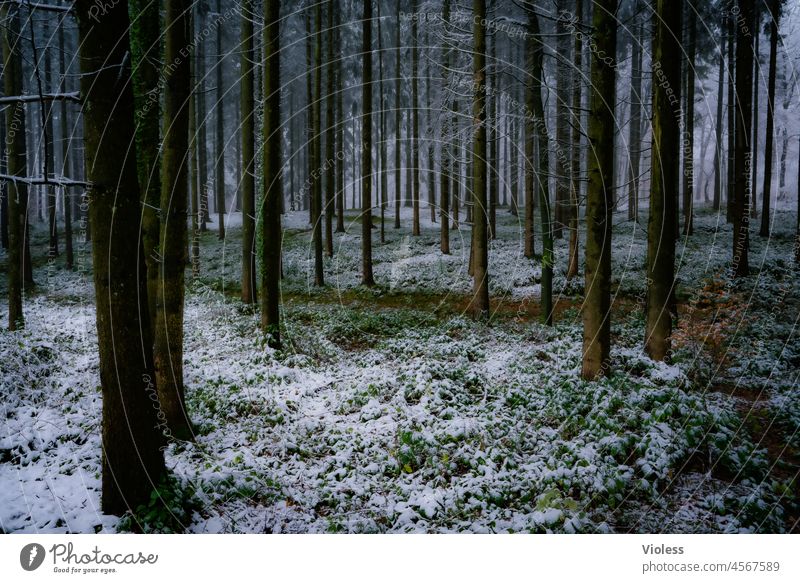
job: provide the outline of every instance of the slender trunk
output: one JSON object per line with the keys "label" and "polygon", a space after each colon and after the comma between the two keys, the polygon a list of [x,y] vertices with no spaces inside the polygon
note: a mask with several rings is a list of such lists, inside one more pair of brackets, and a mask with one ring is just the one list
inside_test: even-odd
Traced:
{"label": "slender trunk", "polygon": [[372,266],[372,241],[371,237],[372,189],[372,1],[363,2],[362,34],[363,38],[362,61],[362,93],[363,123],[361,135],[362,183],[362,284],[370,287],[375,285]]}
{"label": "slender trunk", "polygon": [[242,199],[242,266],[241,297],[244,304],[252,304],[257,301],[255,212],[256,166],[255,135],[255,61],[253,16],[253,0],[243,0],[241,7],[241,29],[240,58],[241,76],[240,83],[241,117],[240,134],[243,165],[243,181],[241,185]]}
{"label": "slender trunk", "polygon": [[109,4],[100,27],[91,16],[96,6],[92,0],[77,0],[75,4],[79,23],[81,76],[87,178],[92,183],[90,213],[93,228],[92,249],[102,405],[102,511],[107,514],[120,514],[150,501],[154,485],[159,483],[165,472],[161,431],[164,426],[151,399],[157,399],[152,358],[153,340],[148,309],[144,261],[138,221],[132,219],[142,212],[135,154],[131,155],[130,146],[135,140],[134,115],[135,111],[129,57],[130,45],[128,33],[130,26],[127,3]]}
{"label": "slender trunk", "polygon": [[[68,187],[63,187],[63,198],[65,250],[65,268],[72,271],[74,265],[74,257],[72,223],[73,197]],[[68,177],[70,164],[70,151],[72,144],[71,138],[68,134],[68,113],[66,100],[61,100],[60,107],[60,131],[62,160],[61,175]],[[59,26],[58,32],[59,42],[59,71],[61,76],[60,87],[60,93],[67,93],[67,82],[66,47],[64,31],[64,26]]]}
{"label": "slender trunk", "polygon": [[395,164],[395,171],[394,175],[395,183],[395,205],[394,228],[399,229],[401,225],[400,221],[401,203],[401,150],[402,146],[401,133],[401,98],[402,94],[401,69],[401,3],[397,2],[396,7],[395,54]]}
{"label": "slender trunk", "polygon": [[472,253],[473,290],[472,307],[476,318],[484,319],[489,317],[490,304],[489,299],[488,249],[487,216],[487,198],[486,194],[487,166],[485,157],[487,136],[486,124],[486,0],[473,0],[473,10],[474,14],[473,29],[474,46],[473,61],[474,86],[473,91],[473,160],[472,165],[473,187],[472,198],[473,202]]}
{"label": "slender trunk", "polygon": [[[412,40],[411,106],[412,124],[412,139],[411,143],[412,153],[412,170],[413,174],[412,183],[412,212],[413,216],[412,227],[412,235],[420,236],[419,179],[419,130],[418,109],[419,105],[418,84],[418,66],[417,18],[412,18],[411,32]],[[413,0],[412,7],[413,14],[418,14],[418,0]]]}
{"label": "slender trunk", "polygon": [[753,147],[751,137],[753,111],[752,110],[753,56],[753,35],[757,33],[755,29],[755,11],[754,0],[739,0],[740,16],[741,22],[737,27],[736,60],[736,91],[738,98],[736,121],[735,170],[736,174],[735,191],[733,252],[732,264],[734,277],[741,277],[749,274],[748,254],[749,250],[749,232],[751,193],[751,182],[750,177]]}
{"label": "slender trunk", "polygon": [[282,235],[280,205],[282,199],[281,154],[281,142],[279,138],[281,130],[280,101],[281,84],[280,77],[280,37],[279,33],[280,1],[264,2],[264,19],[263,42],[264,50],[263,91],[264,108],[263,119],[263,197],[262,224],[263,264],[261,272],[261,329],[267,336],[268,346],[277,349],[281,349],[280,318],[281,241]]}
{"label": "slender trunk", "polygon": [[380,6],[380,1],[377,5],[378,48],[379,62],[379,67],[380,123],[380,195],[379,202],[381,210],[381,220],[380,235],[381,243],[385,243],[385,215],[388,199],[387,141],[385,92],[384,83],[384,65],[382,32]]}
{"label": "slender trunk", "polygon": [[[721,167],[722,149],[723,121],[724,86],[725,70],[725,59],[727,35],[722,33],[722,36],[719,57],[717,105],[715,131],[714,175],[713,208],[715,211],[719,211],[721,207],[722,179]],[[725,19],[722,26],[723,30],[727,28],[727,22]]]}
{"label": "slender trunk", "polygon": [[[216,47],[217,57],[215,65],[216,78],[215,127],[215,178],[216,198],[215,202],[218,218],[218,240],[225,240],[225,222],[224,217],[226,210],[225,175],[224,118],[225,109],[223,99],[223,69],[225,65],[225,56],[222,43],[222,20],[216,24]],[[216,0],[216,17],[221,19],[222,9],[221,0]]]}
{"label": "slender trunk", "polygon": [[[435,129],[432,123],[431,111],[433,107],[431,99],[431,90],[432,78],[431,71],[434,59],[429,56],[427,59],[426,74],[426,97],[425,99],[427,148],[428,172],[427,182],[428,198],[431,222],[436,224],[436,214],[435,175],[434,163],[435,159]],[[429,26],[426,36],[426,51],[431,52],[430,31]]]}
{"label": "slender trunk", "polygon": [[[535,174],[534,161],[535,153],[534,149],[536,128],[531,113],[534,107],[534,83],[525,83],[524,145],[524,177],[525,199],[524,244],[524,256],[531,259],[535,257],[534,234],[534,200],[535,194],[534,190]],[[534,70],[537,51],[541,49],[538,39],[531,33],[526,35],[525,48],[525,70],[530,71]],[[534,17],[529,15],[529,26],[533,26]]]}
{"label": "slender trunk", "polygon": [[[579,269],[579,212],[581,184],[581,147],[582,89],[583,45],[581,36],[575,34],[573,59],[575,64],[575,70],[572,81],[573,85],[572,104],[573,109],[572,148],[572,158],[569,219],[570,223],[569,256],[566,277],[568,282],[578,275]],[[583,0],[577,0],[575,9],[576,25],[580,27],[583,13]],[[638,163],[639,137],[636,142],[631,142],[630,147],[636,151],[631,154],[636,160],[636,172],[638,176]],[[639,50],[639,87],[641,84],[641,50]],[[638,38],[641,38],[641,23],[637,23]],[[639,113],[641,108],[640,101],[632,101],[632,108],[636,102]],[[638,182],[633,196],[638,200]],[[636,83],[637,78],[634,73],[632,82]]]}
{"label": "slender trunk", "polygon": [[735,199],[735,184],[736,180],[735,167],[735,142],[736,138],[735,125],[735,113],[737,105],[737,97],[734,87],[735,70],[739,63],[734,63],[734,51],[736,44],[735,32],[736,28],[735,18],[728,18],[728,125],[728,133],[727,172],[728,176],[726,194],[726,219],[729,224],[733,222]]}
{"label": "slender trunk", "polygon": [[585,301],[583,312],[583,345],[582,378],[591,380],[610,373],[610,307],[612,218],[614,174],[614,157],[613,148],[615,117],[614,105],[616,101],[615,70],[601,55],[615,56],[616,52],[617,23],[615,17],[617,6],[616,0],[596,0],[593,12],[593,42],[597,49],[591,52],[591,94],[588,135],[589,139],[588,187],[586,208]]}
{"label": "slender trunk", "polygon": [[461,152],[462,147],[459,138],[460,133],[459,130],[460,123],[459,114],[459,102],[457,96],[453,96],[453,142],[452,146],[453,170],[452,174],[453,178],[452,207],[452,220],[451,229],[459,229],[460,199],[460,195],[463,183],[460,164]]}
{"label": "slender trunk", "polygon": [[764,159],[764,168],[762,212],[760,230],[760,237],[770,237],[770,214],[773,156],[774,140],[774,119],[777,47],[779,35],[780,4],[776,1],[771,4],[770,25],[770,49],[768,79],[768,97]]}
{"label": "slender trunk", "polygon": [[496,239],[496,214],[498,179],[497,148],[497,116],[496,112],[497,102],[496,51],[496,36],[489,45],[490,49],[488,57],[490,64],[486,69],[492,73],[487,73],[489,98],[487,104],[487,149],[486,156],[488,163],[488,204],[489,208],[488,221],[488,235],[490,239]]}
{"label": "slender trunk", "polygon": [[335,153],[335,134],[334,119],[335,97],[334,89],[335,71],[334,62],[336,55],[334,48],[334,0],[327,0],[327,18],[328,30],[326,34],[327,44],[326,50],[328,61],[326,69],[327,80],[326,91],[326,122],[325,135],[326,145],[325,176],[325,252],[329,258],[333,256],[333,216],[335,209],[335,167],[334,163]]}
{"label": "slender trunk", "polygon": [[[46,101],[39,105],[44,108],[43,117],[43,128],[44,158],[43,177],[47,177],[55,171],[54,138],[54,124],[53,120],[54,108],[54,101]],[[60,255],[59,248],[57,218],[57,187],[53,185],[45,185],[45,190],[47,194],[48,224],[49,241],[48,256],[51,260]],[[44,19],[42,28],[43,34],[43,41],[45,45],[42,49],[43,54],[44,84],[41,88],[45,91],[50,91],[52,87],[52,70],[50,42],[50,30],[48,19]],[[33,20],[30,27],[33,28]]]}
{"label": "slender trunk", "polygon": [[[560,15],[556,23],[557,38],[556,45],[559,57],[555,66],[556,96],[555,119],[556,129],[555,159],[556,163],[555,182],[555,202],[553,210],[552,234],[555,239],[562,239],[565,225],[566,226],[570,196],[570,179],[567,166],[561,159],[566,160],[570,146],[570,122],[569,118],[570,84],[570,41],[571,37],[566,26],[566,19]],[[558,0],[556,4],[559,14],[568,7],[566,0]],[[545,150],[549,157],[549,147]]]}
{"label": "slender trunk", "polygon": [[[206,123],[207,118],[206,101],[206,74],[207,66],[204,51],[204,44],[202,40],[196,44],[196,58],[197,68],[196,75],[197,109],[196,113],[198,134],[197,140],[198,158],[198,181],[200,185],[200,232],[207,232],[207,223],[212,222],[210,214],[209,201],[208,150]],[[204,21],[206,14],[203,1],[197,3],[197,17],[198,25]]]}
{"label": "slender trunk", "polygon": [[[443,254],[450,254],[450,246],[449,235],[450,225],[449,210],[451,177],[450,168],[450,152],[448,152],[448,141],[456,142],[451,127],[454,121],[447,95],[451,50],[448,40],[444,38],[442,49],[442,85],[443,107],[442,136],[440,156],[441,160],[440,185],[440,249]],[[443,0],[443,20],[446,36],[450,18],[450,0]]]}
{"label": "slender trunk", "polygon": [[541,313],[542,323],[549,326],[553,324],[552,288],[554,255],[553,250],[553,227],[550,197],[549,178],[550,174],[549,155],[549,134],[546,125],[544,106],[542,96],[544,72],[543,68],[544,44],[540,31],[538,16],[534,13],[530,13],[529,32],[535,43],[532,58],[533,67],[529,69],[531,76],[529,83],[532,89],[532,108],[528,113],[532,115],[535,128],[535,137],[539,154],[537,178],[543,246],[542,259],[541,294]]}
{"label": "slender trunk", "polygon": [[312,240],[314,251],[315,286],[324,286],[323,249],[322,214],[322,177],[320,169],[321,165],[322,140],[321,131],[321,107],[322,85],[321,81],[322,63],[322,21],[321,2],[316,2],[314,10],[314,17],[315,27],[313,35],[314,56],[313,81],[313,95],[311,103],[311,136],[310,140],[311,150],[310,178],[312,187],[311,211],[312,215]]}
{"label": "slender trunk", "polygon": [[[336,159],[336,180],[337,184],[336,188],[337,208],[336,210],[337,222],[336,232],[344,232],[344,207],[345,203],[344,188],[344,176],[345,172],[344,155],[344,115],[343,102],[344,84],[342,66],[342,57],[336,58],[337,96],[337,127],[336,131],[338,136],[337,140],[338,148]],[[335,0],[334,16],[334,20],[336,39],[336,46],[341,46],[340,4],[338,0]]]}
{"label": "slender trunk", "polygon": [[[24,327],[23,297],[23,267],[28,208],[28,188],[24,182],[5,181],[8,215],[8,232],[9,236],[8,249],[8,329],[13,331]],[[23,86],[19,4],[8,3],[0,6],[4,26],[0,30],[2,38],[3,78],[5,95],[21,95]],[[25,177],[28,173],[26,150],[26,115],[24,102],[16,102],[4,108],[4,138],[6,170],[9,175]]]}
{"label": "slender trunk", "polygon": [[685,103],[686,111],[686,125],[684,130],[683,153],[683,234],[687,236],[692,235],[693,227],[694,177],[694,153],[695,87],[695,62],[697,29],[696,22],[696,11],[692,0],[687,0],[688,8],[688,45],[686,49],[687,56],[686,93]]}

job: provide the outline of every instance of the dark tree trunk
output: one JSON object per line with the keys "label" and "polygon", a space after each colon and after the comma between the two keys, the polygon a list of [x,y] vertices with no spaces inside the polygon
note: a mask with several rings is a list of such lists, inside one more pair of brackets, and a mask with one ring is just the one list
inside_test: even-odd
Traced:
{"label": "dark tree trunk", "polygon": [[[420,180],[419,171],[419,116],[418,111],[419,107],[418,76],[419,71],[418,58],[418,33],[417,18],[412,18],[411,30],[412,40],[411,104],[412,126],[412,139],[411,143],[412,153],[412,170],[413,174],[412,183],[412,213],[413,217],[412,226],[412,236],[420,236],[420,217],[419,184]],[[412,0],[412,14],[418,14],[418,0]]]}
{"label": "dark tree trunk", "polygon": [[777,46],[779,38],[780,3],[776,0],[772,4],[770,19],[770,49],[768,79],[768,97],[764,159],[763,202],[760,231],[760,237],[770,237],[770,213],[773,164],[774,132],[774,118]]}
{"label": "dark tree trunk", "polygon": [[[456,143],[452,129],[455,121],[449,105],[450,101],[447,96],[451,51],[448,41],[444,39],[442,49],[442,84],[443,108],[442,135],[440,156],[441,160],[440,185],[440,249],[443,254],[450,254],[450,244],[449,237],[450,223],[449,212],[451,175],[450,168],[451,155],[448,151],[448,142]],[[443,0],[443,13],[442,17],[446,34],[450,18],[450,0]]]}
{"label": "dark tree trunk", "polygon": [[261,272],[261,329],[267,336],[268,345],[277,349],[281,348],[280,320],[281,238],[282,240],[280,208],[282,196],[281,160],[280,71],[280,37],[279,33],[280,9],[280,1],[264,1],[264,51],[263,96],[264,102],[263,127],[263,186],[264,190],[262,219],[263,265]]}
{"label": "dark tree trunk", "polygon": [[362,34],[363,38],[362,59],[362,96],[363,118],[361,136],[361,172],[362,192],[361,196],[362,210],[361,230],[362,236],[362,284],[366,286],[375,286],[372,265],[372,240],[371,235],[372,223],[371,219],[372,207],[372,1],[365,1],[363,7]]}
{"label": "dark tree trunk", "polygon": [[616,56],[617,23],[615,17],[617,6],[616,0],[596,0],[593,12],[593,41],[598,49],[591,52],[591,94],[588,135],[589,141],[588,183],[586,208],[585,303],[583,310],[583,345],[582,378],[590,380],[610,373],[610,324],[611,246],[612,232],[614,169],[614,151],[609,145],[614,143],[616,91],[614,67],[601,59],[600,55]]}
{"label": "dark tree trunk", "polygon": [[317,2],[314,9],[314,17],[315,27],[313,35],[314,50],[313,89],[313,100],[311,104],[311,116],[312,120],[311,129],[311,154],[312,208],[312,236],[314,251],[315,285],[324,286],[322,203],[322,174],[321,169],[322,159],[321,110],[322,88],[322,19],[321,2]]}
{"label": "dark tree trunk", "polygon": [[[574,48],[574,56],[575,70],[572,81],[573,85],[572,105],[573,109],[572,147],[570,201],[569,217],[570,225],[569,256],[566,277],[568,281],[577,276],[579,269],[579,215],[581,184],[581,134],[582,104],[583,46],[582,39],[579,35],[575,35]],[[575,9],[576,25],[581,26],[583,12],[583,0],[577,0]],[[630,154],[636,159],[637,174],[638,176],[638,157],[639,139],[635,146],[633,142],[629,146],[638,148]],[[641,49],[639,55],[639,77],[641,77]],[[640,101],[632,101],[631,107],[636,103],[640,112]],[[641,22],[637,29],[639,33],[638,38],[641,38]],[[638,182],[635,190],[638,198]],[[632,82],[636,82],[635,74]]]}
{"label": "dark tree trunk", "polygon": [[[735,71],[738,64],[734,62],[734,51],[736,43],[735,33],[736,29],[735,19],[731,17],[727,19],[728,27],[728,109],[727,113],[728,123],[727,181],[726,196],[726,219],[728,223],[733,223],[735,200],[735,184],[736,180],[735,169],[735,142],[736,138],[735,123],[735,113],[737,105],[737,96],[734,90],[734,81]],[[733,6],[733,0],[729,3]]]}
{"label": "dark tree trunk", "polygon": [[218,219],[218,240],[225,240],[225,221],[224,217],[226,210],[225,175],[224,120],[225,107],[223,98],[225,92],[223,88],[223,69],[225,65],[225,57],[222,39],[222,7],[221,0],[216,0],[216,10],[217,16],[220,20],[216,25],[216,50],[217,54],[215,65],[216,88],[215,113],[215,189],[216,193],[215,202]]}
{"label": "dark tree trunk", "polygon": [[487,211],[487,165],[485,156],[487,135],[486,122],[486,0],[473,0],[474,19],[473,24],[473,38],[474,42],[473,65],[474,80],[473,95],[473,160],[472,165],[473,187],[472,198],[473,202],[472,253],[473,291],[472,308],[476,318],[487,319],[490,311],[489,294]]}
{"label": "dark tree trunk", "polygon": [[[713,208],[715,211],[719,211],[721,207],[722,179],[721,167],[722,163],[723,108],[724,98],[725,59],[727,35],[722,33],[720,52],[719,57],[717,107],[716,115],[715,134],[714,175]],[[727,27],[727,20],[724,20],[722,26],[723,32]]]}
{"label": "dark tree trunk", "polygon": [[401,67],[401,3],[397,1],[396,8],[395,53],[395,164],[395,171],[394,175],[395,181],[395,205],[394,228],[399,229],[401,225],[400,221],[401,203],[401,151],[402,147],[401,132],[401,98],[402,94]]}
{"label": "dark tree trunk", "polygon": [[241,114],[240,137],[243,163],[242,202],[242,267],[241,298],[246,305],[257,302],[255,209],[256,168],[255,133],[255,59],[253,21],[253,0],[243,0],[241,11],[241,33],[240,56],[241,78],[240,86]]}
{"label": "dark tree trunk", "polygon": [[93,227],[93,265],[102,396],[102,509],[104,513],[118,514],[148,502],[154,485],[159,483],[165,471],[160,429],[165,421],[152,404],[157,399],[151,349],[153,341],[148,311],[146,281],[140,275],[146,270],[137,219],[141,206],[135,155],[130,154],[130,145],[135,141],[133,90],[131,80],[128,6],[123,3],[108,6],[101,27],[90,16],[96,4],[91,0],[77,0],[76,5],[80,36],[81,88],[84,101],[84,128],[87,177],[92,184],[90,192],[90,216]]}
{"label": "dark tree trunk", "polygon": [[686,48],[687,57],[686,78],[686,95],[685,99],[686,119],[683,153],[683,234],[689,237],[693,232],[693,225],[694,179],[694,153],[695,87],[695,61],[697,32],[696,17],[696,11],[692,0],[687,0],[688,10],[688,16],[687,21],[688,31],[687,35],[688,41]]}

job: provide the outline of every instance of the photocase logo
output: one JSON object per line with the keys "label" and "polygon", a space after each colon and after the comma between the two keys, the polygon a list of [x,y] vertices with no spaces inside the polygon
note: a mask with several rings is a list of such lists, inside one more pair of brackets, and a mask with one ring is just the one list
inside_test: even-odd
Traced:
{"label": "photocase logo", "polygon": [[20,553],[20,563],[23,569],[27,571],[33,571],[40,567],[45,558],[45,550],[42,545],[35,543],[24,545]]}

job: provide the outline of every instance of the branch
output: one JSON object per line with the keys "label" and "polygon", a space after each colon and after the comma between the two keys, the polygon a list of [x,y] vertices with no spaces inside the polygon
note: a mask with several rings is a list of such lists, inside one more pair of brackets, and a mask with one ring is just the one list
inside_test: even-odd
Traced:
{"label": "branch", "polygon": [[63,176],[45,177],[24,177],[6,174],[0,174],[0,181],[7,181],[17,183],[17,182],[30,185],[50,185],[66,187],[74,186],[88,188],[92,185],[89,182],[73,180]]}
{"label": "branch", "polygon": [[[60,93],[38,94],[11,96],[4,96],[0,97],[0,104],[13,103],[21,103],[65,100],[74,101],[80,104],[81,100],[79,92],[70,92],[68,93]],[[4,2],[8,0],[0,0]]]}
{"label": "branch", "polygon": [[38,10],[62,12],[70,13],[73,9],[73,5],[68,5],[64,6],[30,2],[21,0],[0,0],[0,5],[5,4],[16,4],[20,6],[24,6],[32,10]]}

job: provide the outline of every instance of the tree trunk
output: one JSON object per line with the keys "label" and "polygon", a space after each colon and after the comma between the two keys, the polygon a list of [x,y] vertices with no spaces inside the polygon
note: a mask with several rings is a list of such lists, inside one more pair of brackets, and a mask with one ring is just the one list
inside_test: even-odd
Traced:
{"label": "tree trunk", "polygon": [[[570,91],[570,36],[566,26],[566,21],[563,16],[559,16],[556,22],[557,39],[556,44],[558,56],[555,67],[556,85],[556,144],[555,201],[552,224],[552,233],[554,238],[562,239],[565,225],[567,219],[570,196],[570,178],[568,174],[568,167],[561,161],[561,154],[570,149],[570,126],[569,113]],[[567,8],[567,0],[558,0],[556,4],[559,15]],[[545,150],[549,157],[549,148]]]}
{"label": "tree trunk", "polygon": [[[579,215],[581,184],[581,136],[582,104],[583,46],[582,39],[579,35],[575,35],[574,48],[574,56],[575,70],[572,81],[573,85],[572,105],[573,109],[571,185],[570,194],[569,228],[570,232],[568,266],[566,276],[568,282],[578,275],[579,267]],[[581,26],[583,12],[583,0],[577,0],[575,9],[576,25]],[[638,176],[638,152],[639,142],[637,138],[635,157]],[[639,77],[641,77],[641,49],[639,55]],[[638,38],[641,38],[641,22],[637,29],[639,33]],[[638,104],[640,111],[640,103],[632,100],[632,108],[634,103]],[[633,141],[629,147],[635,147]],[[635,74],[632,82],[636,82]],[[635,191],[638,193],[638,183]]]}
{"label": "tree trunk", "polygon": [[[722,147],[723,121],[723,115],[725,64],[726,44],[727,38],[727,34],[722,34],[719,57],[717,106],[715,130],[714,178],[713,205],[714,211],[719,211],[721,207],[722,177],[721,169]],[[721,27],[724,31],[727,27],[726,16]]]}
{"label": "tree trunk", "polygon": [[680,105],[680,60],[671,57],[680,51],[682,9],[680,0],[658,0],[654,21],[653,62],[660,65],[653,70],[653,119],[652,168],[650,202],[650,214],[648,223],[647,286],[645,349],[648,355],[655,360],[663,361],[669,356],[672,327],[672,300],[674,295],[675,241],[674,237],[678,194],[678,164],[680,149],[679,109]]}
{"label": "tree trunk", "polygon": [[[338,89],[337,94],[337,114],[338,154],[336,157],[336,163],[337,167],[336,176],[337,185],[336,189],[337,197],[337,207],[336,211],[337,219],[337,223],[336,232],[344,232],[344,206],[345,202],[344,191],[344,176],[345,172],[344,157],[344,120],[343,97],[344,89],[343,85],[342,58],[336,58],[336,72]],[[335,0],[334,17],[334,21],[336,33],[336,46],[341,46],[340,4],[338,0]]]}
{"label": "tree trunk", "polygon": [[375,285],[372,266],[372,241],[371,237],[372,189],[372,1],[365,1],[363,5],[362,33],[363,37],[362,62],[362,94],[363,122],[361,135],[362,183],[362,218],[361,222],[362,240],[362,284],[370,287]]}
{"label": "tree trunk", "polygon": [[583,312],[583,344],[582,377],[588,381],[610,373],[610,301],[612,218],[613,214],[614,156],[613,148],[615,119],[614,105],[616,101],[615,69],[599,55],[616,56],[617,23],[615,17],[617,6],[616,0],[596,0],[593,12],[593,40],[597,48],[591,52],[591,84],[592,90],[590,103],[588,184],[586,210],[585,301]]}
{"label": "tree trunk", "polygon": [[[453,116],[447,95],[451,50],[448,40],[444,38],[442,48],[442,81],[443,115],[441,134],[441,146],[440,157],[441,161],[440,184],[440,249],[443,254],[450,254],[450,243],[449,239],[450,221],[449,212],[451,175],[450,170],[450,152],[448,152],[448,142],[453,143],[457,142],[452,133]],[[443,10],[442,19],[446,36],[450,18],[450,0],[443,0]]]}
{"label": "tree trunk", "polygon": [[395,205],[394,228],[399,229],[401,225],[400,219],[401,205],[401,150],[402,146],[401,133],[401,98],[402,94],[401,69],[401,3],[397,1],[396,8],[395,55],[395,166],[395,171],[394,175],[395,183]]}
{"label": "tree trunk", "polygon": [[243,165],[243,180],[241,185],[242,199],[242,266],[241,297],[244,304],[254,304],[257,300],[256,263],[255,200],[256,179],[255,122],[255,96],[254,73],[256,59],[254,47],[253,14],[253,0],[243,0],[241,8],[241,33],[240,56],[241,78],[240,83],[241,117],[240,134]]}
{"label": "tree trunk", "polygon": [[694,153],[695,87],[695,64],[697,29],[696,20],[696,11],[692,0],[687,0],[688,10],[688,43],[686,47],[687,58],[686,91],[685,105],[686,109],[686,124],[684,132],[683,161],[683,217],[684,221],[683,228],[683,235],[688,236],[693,234],[693,210],[695,177],[694,168]]}
{"label": "tree trunk", "polygon": [[156,382],[161,406],[166,416],[168,426],[174,436],[180,439],[192,438],[192,429],[185,408],[183,373],[183,337],[185,278],[187,258],[187,244],[188,182],[187,177],[188,155],[188,103],[191,93],[189,60],[180,56],[190,41],[190,14],[191,0],[165,0],[165,62],[172,64],[171,73],[165,77],[164,94],[162,169],[160,246],[162,258],[160,262],[157,302],[154,357]]}
{"label": "tree trunk", "polygon": [[[637,222],[639,209],[639,181],[641,146],[642,73],[642,49],[641,45],[643,41],[642,25],[638,18],[642,17],[637,15],[636,33],[632,39],[631,48],[631,74],[630,105],[631,111],[629,123],[629,138],[628,145],[630,158],[629,163],[628,214],[628,220]],[[634,11],[639,10],[640,6],[637,1],[634,6]]]}
{"label": "tree trunk", "polygon": [[[68,187],[62,187],[63,198],[65,249],[65,268],[72,271],[74,264],[74,258],[72,224],[72,196]],[[60,175],[65,176],[70,175],[70,150],[72,141],[68,134],[68,121],[67,100],[61,100],[60,107],[60,132],[62,165]],[[60,87],[60,93],[67,93],[66,81],[68,73],[66,62],[66,47],[64,31],[64,26],[59,26],[58,32],[59,44],[59,71],[61,76]]]}
{"label": "tree trunk", "polygon": [[322,84],[321,80],[322,64],[322,21],[321,2],[316,2],[314,10],[314,18],[315,26],[313,35],[314,53],[313,84],[313,97],[310,104],[311,110],[311,136],[310,140],[311,150],[310,177],[312,188],[311,210],[312,216],[312,239],[314,250],[315,286],[324,286],[323,240],[322,223],[322,187],[321,160],[322,147],[321,124],[321,114]]}
{"label": "tree trunk", "polygon": [[734,51],[736,43],[735,33],[736,29],[735,18],[728,18],[728,133],[728,150],[727,155],[728,159],[727,174],[726,219],[729,224],[733,222],[735,199],[735,184],[736,180],[735,169],[735,142],[736,138],[735,125],[735,113],[737,105],[737,96],[734,90],[734,79],[737,63],[734,63]]}
{"label": "tree trunk", "polygon": [[[202,40],[196,44],[196,57],[197,69],[196,74],[197,84],[196,88],[197,96],[197,125],[198,135],[197,139],[198,159],[198,181],[200,185],[200,232],[207,232],[207,223],[211,222],[209,202],[208,149],[206,125],[207,116],[206,103],[206,76],[207,66],[204,51],[204,45]],[[203,22],[206,15],[203,2],[197,2],[197,16],[198,24]]]}
{"label": "tree trunk", "polygon": [[[215,201],[218,218],[218,240],[225,240],[225,221],[224,217],[226,210],[225,175],[225,165],[224,112],[223,69],[225,65],[225,56],[222,43],[222,20],[216,24],[216,48],[217,56],[215,64],[216,82],[215,125],[215,179],[216,197]],[[221,0],[216,0],[216,8],[217,18],[221,18],[222,10]]]}
{"label": "tree trunk", "polygon": [[[525,198],[524,245],[524,256],[532,260],[535,256],[534,235],[534,183],[535,177],[534,158],[535,154],[534,147],[536,130],[532,113],[534,106],[534,83],[525,83],[525,92],[524,139],[524,176]],[[541,50],[538,40],[531,33],[526,35],[525,48],[525,71],[532,71],[535,67],[535,61],[537,50]],[[533,26],[533,16],[529,16],[529,26]]]}
{"label": "tree trunk", "polygon": [[334,62],[338,55],[334,51],[334,20],[333,16],[334,10],[333,0],[327,0],[327,20],[328,30],[326,34],[327,42],[326,50],[328,61],[326,69],[327,78],[326,113],[326,122],[325,135],[326,145],[325,176],[325,252],[329,258],[333,256],[333,216],[335,209],[335,167],[334,163],[335,153],[335,136],[334,119],[335,97],[334,89],[335,69]]}
{"label": "tree trunk", "polygon": [[90,215],[93,228],[93,263],[102,400],[102,509],[104,513],[118,514],[150,501],[154,483],[158,484],[165,471],[160,430],[164,425],[163,413],[157,401],[151,348],[153,341],[148,311],[146,281],[139,276],[146,270],[137,218],[141,211],[136,159],[129,151],[135,139],[133,90],[131,80],[128,6],[123,3],[108,6],[100,27],[90,16],[95,8],[93,0],[78,0],[75,4],[78,17],[81,53],[81,88],[84,101],[85,151],[87,177],[92,184],[90,192]]}
{"label": "tree trunk", "polygon": [[554,256],[553,249],[553,225],[550,198],[549,134],[546,124],[542,92],[544,81],[543,59],[544,53],[544,41],[541,35],[538,17],[533,11],[529,16],[529,33],[535,44],[532,59],[533,68],[529,69],[531,77],[529,84],[531,86],[532,108],[527,114],[532,115],[538,152],[538,165],[537,180],[543,242],[541,288],[541,315],[542,323],[549,326],[553,323],[552,289]]}
{"label": "tree trunk", "polygon": [[[412,18],[411,32],[412,38],[412,66],[411,81],[412,87],[411,94],[412,136],[411,146],[412,150],[412,203],[413,207],[412,236],[420,236],[419,184],[420,180],[419,171],[419,129],[418,110],[419,106],[418,83],[418,42],[417,37],[418,27],[416,18]],[[418,0],[412,0],[412,11],[413,15],[418,15]]]}
{"label": "tree trunk", "polygon": [[772,2],[770,18],[770,50],[768,80],[768,97],[764,159],[763,202],[760,230],[760,237],[770,237],[770,212],[773,158],[774,136],[774,119],[777,47],[779,36],[780,3],[776,0]]}
{"label": "tree trunk", "polygon": [[[25,258],[24,248],[26,243],[28,204],[28,191],[27,184],[23,182],[5,181],[8,215],[8,233],[9,237],[8,250],[8,328],[12,331],[24,328],[23,296],[24,278],[23,262]],[[3,78],[5,95],[22,95],[23,84],[19,6],[11,2],[0,6],[4,26],[0,30],[2,36]],[[27,177],[26,137],[26,115],[24,103],[19,101],[7,106],[4,111],[4,138],[6,171],[10,176]]]}
{"label": "tree trunk", "polygon": [[152,323],[151,328],[155,331],[156,306],[159,271],[159,263],[161,251],[159,247],[160,227],[159,215],[161,192],[160,112],[161,88],[159,84],[161,55],[160,46],[160,19],[158,3],[147,0],[135,0],[132,9],[134,17],[130,34],[132,54],[134,92],[136,107],[136,136],[137,172],[142,201],[141,224],[144,258],[147,268],[147,296]]}
{"label": "tree trunk", "polygon": [[749,191],[751,186],[750,176],[753,146],[751,138],[752,122],[753,56],[753,36],[756,32],[755,27],[755,11],[754,0],[739,0],[740,16],[741,23],[737,27],[736,60],[736,91],[738,98],[736,121],[735,168],[736,175],[735,192],[733,251],[732,267],[735,278],[749,275],[748,253],[749,249],[749,231],[751,195]]}
{"label": "tree trunk", "polygon": [[261,329],[267,336],[268,346],[277,349],[281,349],[280,318],[281,242],[282,238],[280,207],[282,196],[281,160],[280,77],[280,37],[279,33],[280,11],[280,2],[276,1],[264,2],[264,49],[263,98],[264,102],[263,125],[263,186],[264,190],[262,220],[263,266],[261,272]]}
{"label": "tree trunk", "polygon": [[[44,170],[43,175],[45,179],[55,171],[55,158],[54,151],[55,147],[53,114],[54,110],[54,101],[47,101],[40,104],[43,109],[43,118]],[[48,256],[51,260],[60,255],[59,248],[57,218],[57,187],[53,185],[45,185],[45,190],[47,194],[48,224],[49,241]],[[38,88],[44,91],[52,91],[52,70],[50,42],[50,29],[48,19],[44,19],[42,31],[45,45],[42,49],[43,53],[44,85]]]}
{"label": "tree trunk", "polygon": [[487,211],[487,165],[485,156],[487,135],[486,124],[486,0],[473,0],[474,19],[473,24],[473,38],[474,42],[473,65],[474,80],[473,95],[473,132],[474,136],[472,170],[473,181],[472,198],[473,202],[472,253],[473,288],[472,307],[476,318],[487,319],[490,311],[489,294]]}

